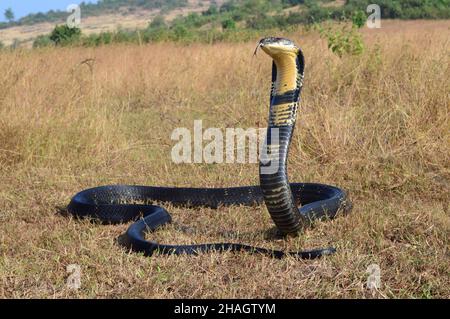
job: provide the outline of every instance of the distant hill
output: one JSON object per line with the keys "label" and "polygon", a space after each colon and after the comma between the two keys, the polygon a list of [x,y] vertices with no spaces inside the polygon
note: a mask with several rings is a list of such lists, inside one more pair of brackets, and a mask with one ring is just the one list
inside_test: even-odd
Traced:
{"label": "distant hill", "polygon": [[[95,4],[81,4],[81,13],[82,17],[81,30],[84,37],[90,37],[88,43],[101,44],[130,39],[141,42],[143,34],[145,41],[151,42],[161,40],[167,41],[180,40],[196,41],[200,39],[218,40],[230,37],[242,38],[242,32],[272,29],[284,29],[291,26],[314,23],[329,19],[339,20],[350,19],[357,13],[364,17],[367,7],[373,0],[202,0],[102,0]],[[48,35],[57,24],[63,24],[70,13],[63,11],[50,11],[46,13],[31,14],[11,23],[0,23],[0,44],[30,46],[37,37]],[[409,0],[376,0],[381,9],[382,19],[450,19],[450,0],[429,0],[425,1]],[[114,34],[118,30],[135,33]],[[101,33],[109,33],[102,37]],[[239,35],[234,34],[241,31]]]}
{"label": "distant hill", "polygon": [[[352,7],[363,9],[374,1],[368,0],[301,0],[230,0],[226,1],[190,0],[101,0],[96,3],[81,3],[80,7],[83,17],[88,17],[121,13],[123,15],[134,15],[138,10],[147,11],[158,9],[164,14],[176,9],[188,7],[206,7],[205,10],[211,5],[221,5],[225,2],[229,5],[233,6],[241,4],[250,3],[258,6],[265,2],[273,5],[280,4],[286,7],[301,5],[313,6],[315,3],[325,7],[341,6]],[[429,0],[425,1],[409,0],[380,0],[375,2],[384,9],[384,18],[422,19],[425,18],[448,18],[450,4],[450,0]],[[15,21],[9,22],[0,22],[0,29],[17,26],[28,25],[33,25],[39,23],[52,23],[62,21],[67,17],[67,12],[58,10],[51,10],[45,13],[42,12],[30,14]]]}
{"label": "distant hill", "polygon": [[[211,4],[215,4],[219,5],[223,4],[224,0],[215,1],[205,0],[104,0],[94,4],[82,4],[80,8],[82,21],[81,28],[84,34],[88,35],[120,29],[139,29],[147,27],[150,22],[157,16],[164,16],[166,21],[170,21],[179,16],[184,16],[190,13],[201,12],[207,10]],[[37,13],[28,15],[16,21],[9,23],[0,23],[0,42],[7,46],[17,43],[28,48],[32,45],[34,39],[41,35],[49,34],[56,24],[64,24],[69,14],[67,11],[56,11],[52,10],[45,13]]]}
{"label": "distant hill", "polygon": [[[132,14],[138,10],[142,10],[146,11],[155,9],[159,9],[166,12],[173,9],[185,7],[193,3],[197,4],[204,3],[209,4],[210,1],[169,0],[101,0],[96,3],[81,3],[80,7],[83,17],[88,17],[104,15],[114,14],[119,12],[124,15],[128,14]],[[66,11],[56,10],[51,10],[45,13],[42,12],[30,14],[21,18],[16,21],[0,23],[0,29],[17,26],[30,25],[41,23],[50,23],[63,21],[68,15]]]}

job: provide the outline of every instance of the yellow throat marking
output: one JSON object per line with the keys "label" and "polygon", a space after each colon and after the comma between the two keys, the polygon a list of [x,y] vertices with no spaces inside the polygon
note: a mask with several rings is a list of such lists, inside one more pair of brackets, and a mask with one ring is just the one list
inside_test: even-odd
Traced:
{"label": "yellow throat marking", "polygon": [[277,68],[277,77],[274,89],[276,95],[281,95],[289,91],[296,90],[297,86],[298,73],[296,60],[297,56],[297,52],[291,51],[293,52],[285,52],[272,55]]}
{"label": "yellow throat marking", "polygon": [[[271,54],[272,57],[276,65],[277,71],[277,77],[273,89],[273,95],[281,95],[287,92],[296,90],[298,88],[300,75],[298,74],[297,63],[297,59],[298,49],[294,49],[291,51],[284,51]],[[270,111],[269,124],[275,126],[287,126],[294,125],[296,119],[296,115],[298,107],[298,103],[294,103],[293,102],[275,105],[271,105]]]}

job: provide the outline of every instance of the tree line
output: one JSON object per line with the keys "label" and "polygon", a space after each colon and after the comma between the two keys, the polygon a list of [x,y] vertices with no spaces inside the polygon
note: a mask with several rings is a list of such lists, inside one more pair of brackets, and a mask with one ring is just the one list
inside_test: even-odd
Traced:
{"label": "tree line", "polygon": [[[299,25],[312,25],[327,20],[338,20],[349,21],[357,19],[360,24],[365,22],[368,14],[365,9],[373,0],[347,0],[343,6],[323,6],[328,0],[317,1],[311,0],[229,0],[219,7],[213,0],[210,6],[200,13],[191,13],[186,16],[178,16],[169,23],[164,19],[164,11],[150,22],[147,28],[139,30],[119,30],[88,35],[83,35],[81,30],[61,25],[56,27],[51,34],[40,36],[34,41],[34,47],[39,47],[55,45],[63,46],[70,45],[95,46],[113,43],[143,43],[163,41],[204,42],[210,43],[220,41],[245,41],[254,37],[262,30],[273,29],[288,30]],[[450,0],[378,0],[376,4],[380,5],[382,18],[419,19],[450,19]],[[126,3],[136,7],[151,8],[158,7],[167,9],[186,5],[187,0],[171,0],[167,1],[153,0],[105,0],[95,4],[82,4],[83,12],[86,8],[90,8],[92,14],[100,12],[107,9],[120,8]],[[300,10],[293,10],[288,13],[284,10],[298,5],[302,6]]]}

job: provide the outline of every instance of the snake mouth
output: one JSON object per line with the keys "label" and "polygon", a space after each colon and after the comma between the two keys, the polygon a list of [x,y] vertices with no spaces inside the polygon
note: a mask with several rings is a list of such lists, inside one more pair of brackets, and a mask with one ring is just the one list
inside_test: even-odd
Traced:
{"label": "snake mouth", "polygon": [[259,48],[260,48],[269,55],[272,56],[277,55],[283,53],[290,53],[294,52],[294,53],[298,52],[299,48],[294,44],[294,42],[286,38],[276,37],[267,37],[260,40],[255,50],[254,55],[256,55]]}

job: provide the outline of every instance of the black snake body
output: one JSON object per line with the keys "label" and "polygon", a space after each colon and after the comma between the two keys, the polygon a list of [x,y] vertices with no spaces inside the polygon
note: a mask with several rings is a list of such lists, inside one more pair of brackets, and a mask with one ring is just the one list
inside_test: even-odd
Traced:
{"label": "black snake body", "polygon": [[68,212],[77,217],[91,217],[107,223],[123,223],[131,220],[135,221],[126,232],[123,243],[126,247],[149,256],[156,252],[163,254],[194,254],[211,251],[244,251],[261,253],[277,258],[289,255],[310,259],[333,253],[335,248],[328,248],[299,252],[284,252],[235,243],[222,243],[187,245],[167,245],[145,240],[145,233],[155,231],[161,226],[171,222],[171,215],[163,207],[147,204],[154,202],[166,202],[182,206],[202,206],[216,208],[220,206],[266,204],[269,212],[281,234],[295,234],[314,220],[324,218],[334,218],[339,211],[346,212],[352,208],[343,190],[329,185],[309,183],[289,183],[287,176],[287,158],[292,135],[295,125],[296,116],[303,79],[304,67],[304,58],[302,52],[289,40],[281,38],[267,38],[260,41],[259,46],[273,58],[272,87],[271,94],[269,124],[266,141],[260,163],[260,186],[254,186],[210,189],[206,188],[173,188],[142,186],[127,186],[123,185],[99,187],[82,191],[73,197],[68,207]]}

